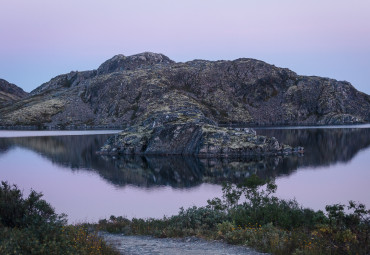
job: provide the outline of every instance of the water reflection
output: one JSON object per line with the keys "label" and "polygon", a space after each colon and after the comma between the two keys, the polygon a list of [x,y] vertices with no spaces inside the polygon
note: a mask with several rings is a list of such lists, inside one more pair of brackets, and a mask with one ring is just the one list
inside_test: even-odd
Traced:
{"label": "water reflection", "polygon": [[174,187],[194,187],[204,182],[215,183],[226,181],[237,182],[253,173],[265,178],[289,175],[301,167],[324,166],[340,162],[348,162],[361,150],[370,146],[370,129],[287,129],[275,130],[261,129],[256,131],[260,134],[274,136],[281,141],[294,146],[305,146],[305,156],[275,157],[233,158],[225,158],[221,159],[213,158],[203,159],[192,157],[173,156],[169,157],[155,157],[131,156],[117,157],[97,156],[95,153],[110,135],[63,136],[0,138],[0,155],[5,153],[12,148],[16,146],[29,149],[36,152],[56,164],[67,167],[73,171],[83,170],[88,171],[94,171],[114,185],[123,186],[130,184],[138,186],[149,187],[157,185],[168,185]]}
{"label": "water reflection", "polygon": [[361,150],[370,146],[370,128],[335,128],[331,129],[319,128],[317,129],[258,129],[256,133],[263,135],[274,136],[281,142],[295,146],[303,146],[305,149],[305,155],[299,161],[297,166],[324,166],[333,164],[339,162],[348,162]]}

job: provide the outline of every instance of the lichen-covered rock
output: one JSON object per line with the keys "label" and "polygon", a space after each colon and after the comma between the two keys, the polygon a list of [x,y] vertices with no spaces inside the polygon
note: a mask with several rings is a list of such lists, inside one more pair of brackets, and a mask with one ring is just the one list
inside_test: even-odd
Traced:
{"label": "lichen-covered rock", "polygon": [[101,154],[134,154],[157,155],[192,155],[208,157],[209,156],[243,156],[281,154],[288,154],[296,152],[303,152],[303,148],[292,148],[289,146],[280,144],[274,137],[270,138],[263,136],[257,136],[255,130],[248,128],[232,128],[218,127],[205,117],[192,112],[171,112],[171,115],[161,112],[155,114],[155,118],[152,116],[140,124],[127,128],[123,132],[111,137],[98,153]]}

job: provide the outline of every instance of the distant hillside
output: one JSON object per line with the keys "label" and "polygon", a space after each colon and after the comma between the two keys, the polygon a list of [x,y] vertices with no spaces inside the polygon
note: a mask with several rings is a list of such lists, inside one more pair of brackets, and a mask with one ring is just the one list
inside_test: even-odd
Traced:
{"label": "distant hillside", "polygon": [[301,76],[285,68],[279,68],[258,60],[243,58],[232,61],[215,61],[195,60],[179,64],[160,54],[146,52],[131,56],[118,55],[106,61],[96,70],[64,74],[56,77],[32,91],[30,96],[0,109],[0,126],[29,126],[59,128],[98,127],[121,127],[141,122],[157,112],[189,111],[200,112],[210,120],[223,124],[270,125],[310,125],[349,124],[370,122],[370,96],[357,90],[348,82],[312,76]]}
{"label": "distant hillside", "polygon": [[0,79],[0,106],[6,103],[16,101],[28,95],[29,94],[19,87],[6,81],[7,80]]}

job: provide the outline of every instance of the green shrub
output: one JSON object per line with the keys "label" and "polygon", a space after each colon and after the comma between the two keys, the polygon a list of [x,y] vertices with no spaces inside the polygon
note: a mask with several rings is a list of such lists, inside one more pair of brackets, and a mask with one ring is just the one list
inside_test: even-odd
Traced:
{"label": "green shrub", "polygon": [[108,219],[100,220],[96,227],[97,229],[107,231],[113,233],[121,233],[138,235],[151,235],[159,237],[177,237],[197,235],[201,236],[212,231],[216,232],[218,224],[226,220],[227,216],[225,212],[213,210],[206,207],[195,207],[195,206],[185,210],[181,207],[179,214],[171,217],[165,217],[162,219],[140,219],[134,218],[131,220],[121,217],[112,216]]}
{"label": "green shrub", "polygon": [[276,254],[368,254],[370,250],[370,210],[366,210],[364,205],[350,201],[346,212],[344,205],[339,204],[326,206],[327,215],[320,211],[303,208],[294,200],[284,200],[271,196],[277,188],[273,181],[264,181],[253,175],[240,185],[225,184],[223,188],[223,199],[214,199],[208,203],[213,208],[224,208],[230,218],[233,225],[219,225],[219,236],[230,243],[247,244],[264,251]]}
{"label": "green shrub", "polygon": [[185,210],[181,208],[178,215],[161,219],[134,219],[130,220],[119,217],[112,217],[108,220],[99,221],[98,227],[104,230],[116,232],[122,231],[128,234],[137,234],[152,235],[160,237],[181,237],[194,235],[211,239],[222,239],[233,244],[247,245],[262,251],[274,254],[370,254],[370,211],[366,209],[364,205],[350,201],[347,212],[344,205],[334,205],[326,207],[327,213],[304,208],[294,200],[283,200],[273,196],[277,188],[273,181],[264,181],[254,175],[239,185],[227,184],[223,186],[223,198],[215,198],[208,201],[208,205],[204,207],[192,207]]}
{"label": "green shrub", "polygon": [[96,233],[90,232],[82,226],[67,226],[66,215],[57,215],[54,210],[46,201],[41,199],[42,194],[32,190],[27,198],[23,198],[22,192],[14,185],[12,186],[5,182],[2,182],[0,188],[0,254],[119,254],[109,247],[98,237]]}
{"label": "green shrub", "polygon": [[247,226],[253,224],[263,225],[271,223],[275,226],[287,229],[291,229],[303,227],[308,228],[313,228],[318,224],[323,224],[327,222],[327,218],[322,211],[314,211],[307,208],[303,208],[294,200],[283,200],[271,195],[278,189],[273,181],[265,181],[259,178],[255,175],[252,176],[239,185],[227,184],[223,185],[223,199],[216,198],[208,202],[210,208],[217,208],[227,211],[228,215],[237,226]]}
{"label": "green shrub", "polygon": [[227,219],[226,213],[222,211],[218,210],[213,210],[208,207],[198,207],[194,206],[185,210],[181,207],[179,214],[170,218],[170,220],[180,228],[190,228],[194,229],[201,228],[205,230],[211,230],[216,228],[219,223],[221,223]]}
{"label": "green shrub", "polygon": [[2,182],[0,188],[0,224],[5,227],[15,228],[13,227],[22,228],[39,225],[44,223],[57,224],[66,224],[66,215],[57,215],[52,207],[46,201],[41,199],[42,194],[32,190],[27,198],[24,199],[22,193],[15,184],[12,186],[5,182]]}

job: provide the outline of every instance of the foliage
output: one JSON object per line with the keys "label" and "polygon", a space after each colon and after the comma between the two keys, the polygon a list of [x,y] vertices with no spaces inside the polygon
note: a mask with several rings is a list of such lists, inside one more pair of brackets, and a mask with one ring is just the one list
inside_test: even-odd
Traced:
{"label": "foliage", "polygon": [[[224,184],[223,189],[223,200],[219,199],[215,199],[208,202],[213,208],[227,208],[229,216],[236,225],[245,227],[256,223],[263,225],[271,223],[275,226],[281,227],[285,229],[292,229],[302,227],[306,227],[311,228],[318,224],[324,224],[327,220],[323,212],[321,211],[314,212],[313,210],[307,208],[303,208],[294,200],[282,200],[271,195],[276,191],[277,187],[275,183],[269,180],[265,181],[259,178],[255,175],[252,176],[239,185],[229,184]],[[263,190],[262,186],[266,186]]]}
{"label": "foliage", "polygon": [[0,222],[2,226],[13,228],[15,227],[22,228],[44,223],[59,224],[65,224],[66,222],[65,215],[57,215],[52,207],[46,201],[41,199],[42,194],[32,190],[28,197],[24,199],[21,191],[17,187],[16,185],[10,186],[7,182],[2,182],[0,188]]}
{"label": "foliage", "polygon": [[23,198],[23,195],[16,185],[12,186],[5,182],[2,182],[0,188],[0,254],[117,254],[98,237],[96,233],[92,233],[82,226],[67,226],[66,215],[57,215],[54,210],[46,201],[41,199],[42,194],[32,190],[27,198]]}
{"label": "foliage", "polygon": [[277,254],[369,254],[370,250],[370,211],[366,209],[364,205],[350,201],[346,211],[345,205],[332,205],[326,207],[326,213],[301,207],[295,200],[286,201],[271,195],[278,189],[274,182],[269,180],[265,181],[253,175],[240,185],[227,184],[223,185],[223,197],[211,199],[206,207],[193,207],[185,210],[181,208],[178,215],[161,219],[135,219],[129,220],[122,217],[112,217],[108,220],[101,220],[97,226],[101,230],[113,232],[122,232],[129,234],[152,235],[162,237],[178,237],[195,235],[201,237],[212,239],[222,239],[233,244],[247,245],[262,251]]}
{"label": "foliage", "polygon": [[139,235],[151,235],[159,237],[179,237],[196,235],[205,237],[213,232],[217,229],[217,225],[228,219],[226,213],[205,207],[197,207],[195,206],[185,210],[181,207],[179,214],[171,217],[165,217],[162,219],[140,219],[134,218],[131,220],[121,217],[112,216],[108,219],[100,220],[97,226],[98,229],[114,233],[121,233]]}
{"label": "foliage", "polygon": [[231,219],[232,228],[225,232],[226,223],[219,225],[219,236],[231,243],[248,244],[261,250],[278,254],[290,254],[294,253],[311,254],[368,254],[370,250],[369,234],[370,226],[370,210],[366,210],[364,205],[350,201],[346,211],[345,206],[341,204],[326,206],[327,215],[320,211],[303,208],[294,200],[282,200],[272,195],[277,188],[274,182],[269,180],[265,181],[253,175],[240,185],[225,184],[223,188],[223,198],[211,201],[211,207],[226,208],[228,215]]}

